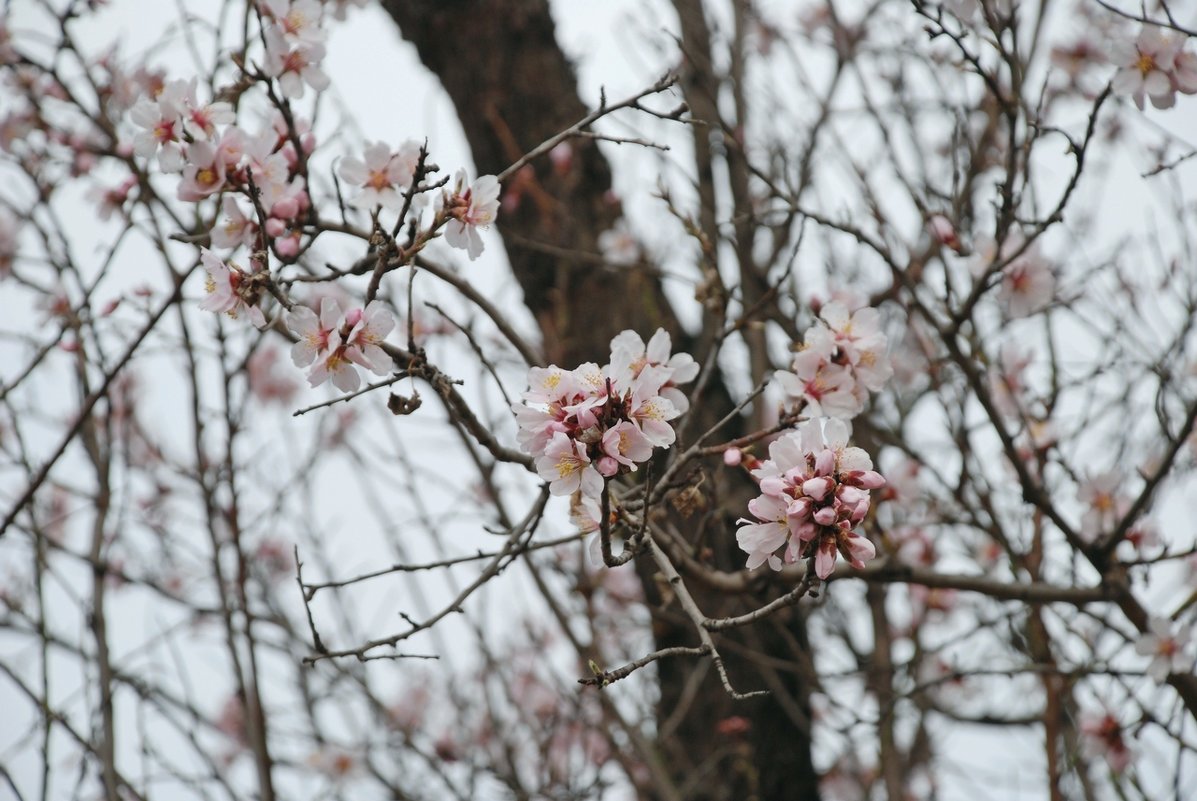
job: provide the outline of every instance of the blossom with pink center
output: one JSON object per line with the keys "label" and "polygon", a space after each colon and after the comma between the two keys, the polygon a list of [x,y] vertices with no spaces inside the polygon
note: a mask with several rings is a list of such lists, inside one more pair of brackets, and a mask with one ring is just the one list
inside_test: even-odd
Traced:
{"label": "blossom with pink center", "polygon": [[1135,649],[1138,654],[1152,657],[1146,672],[1157,683],[1164,683],[1169,675],[1175,673],[1188,673],[1192,668],[1194,659],[1185,652],[1191,636],[1189,631],[1182,627],[1173,631],[1173,625],[1168,619],[1152,618],[1149,622],[1149,630],[1136,641]]}
{"label": "blossom with pink center", "polygon": [[187,149],[186,160],[182,180],[178,186],[177,193],[179,199],[188,202],[198,202],[220,191],[225,185],[225,169],[223,160],[218,157],[216,148],[208,142],[200,140],[192,143]]}
{"label": "blossom with pink center", "polygon": [[1086,754],[1092,758],[1104,759],[1115,774],[1122,774],[1134,759],[1135,753],[1128,745],[1124,736],[1124,729],[1113,714],[1107,713],[1098,716],[1088,715],[1082,717],[1080,729],[1085,738],[1084,747]]}
{"label": "blossom with pink center", "polygon": [[649,366],[663,372],[665,381],[659,389],[659,394],[670,401],[679,414],[684,414],[689,408],[688,397],[676,386],[695,380],[700,367],[688,353],[671,354],[672,345],[670,335],[663,329],[658,329],[646,345],[636,332],[629,330],[622,331],[611,342],[611,363],[607,373],[617,390],[623,391],[631,387],[635,379]]}
{"label": "blossom with pink center", "polygon": [[1111,88],[1117,93],[1131,96],[1139,109],[1143,109],[1145,97],[1149,99],[1154,107],[1161,109],[1170,108],[1175,102],[1175,91],[1172,78],[1174,62],[1180,44],[1159,27],[1145,24],[1133,44],[1126,41],[1117,41],[1110,44],[1110,61],[1119,67],[1111,81]]}
{"label": "blossom with pink center", "polygon": [[321,352],[308,374],[309,385],[315,387],[330,379],[335,387],[343,392],[354,392],[360,388],[361,378],[353,364],[346,356],[346,349],[339,330],[334,329],[328,336],[325,350]]}
{"label": "blossom with pink center", "polygon": [[259,328],[266,326],[264,314],[257,305],[263,290],[262,284],[258,279],[258,274],[245,272],[235,265],[227,265],[209,250],[201,248],[201,261],[207,273],[206,288],[208,295],[199,305],[202,310],[224,313],[235,319],[243,311],[247,312],[252,323]]}
{"label": "blossom with pink center", "polygon": [[412,180],[416,162],[412,157],[412,148],[418,158],[419,146],[412,142],[405,142],[398,153],[394,152],[384,143],[375,143],[366,147],[363,160],[352,157],[345,158],[339,165],[338,173],[349,184],[360,188],[360,192],[349,203],[355,207],[370,210],[380,205],[397,212],[402,208],[403,194]]}
{"label": "blossom with pink center", "polygon": [[1004,267],[1002,271],[1001,287],[998,294],[998,299],[1005,309],[1010,318],[1021,318],[1030,316],[1046,308],[1053,301],[1055,289],[1055,276],[1049,264],[1030,250]]}
{"label": "blossom with pink center", "polygon": [[[534,457],[541,476],[557,484],[554,494],[578,491],[597,498],[603,487],[602,479],[637,470],[637,465],[651,458],[654,447],[668,447],[677,436],[669,422],[678,415],[676,408],[660,392],[675,370],[646,360],[634,371],[630,366],[627,350],[631,341],[625,332],[611,341],[612,363],[602,367],[589,362],[569,371],[554,365],[530,368],[528,376],[529,389],[523,394],[523,403],[512,405],[518,426],[517,441]],[[685,375],[689,358],[670,357],[668,338],[659,331],[651,347],[653,357],[676,362]],[[611,378],[617,363],[625,376],[619,383]],[[644,342],[634,337],[643,352]]]}
{"label": "blossom with pink center", "polygon": [[379,301],[375,300],[368,304],[365,310],[353,309],[346,314],[345,323],[350,329],[346,339],[346,357],[356,364],[381,376],[390,374],[393,361],[382,347],[383,340],[395,326],[395,320],[390,311]]}
{"label": "blossom with pink center", "polygon": [[821,308],[819,321],[805,332],[802,349],[794,356],[790,371],[777,371],[774,376],[786,397],[786,405],[811,417],[825,416],[850,419],[862,411],[869,391],[879,391],[893,375],[892,364],[886,352],[888,339],[880,329],[880,319],[876,309],[862,308],[851,314],[843,304],[832,301]]}
{"label": "blossom with pink center", "polygon": [[536,462],[537,472],[542,479],[550,482],[550,493],[554,495],[568,495],[580,491],[586,496],[597,497],[602,493],[603,479],[592,464],[584,443],[573,439],[563,432],[557,432],[550,440],[542,456]]}
{"label": "blossom with pink center", "polygon": [[184,106],[181,89],[172,89],[169,85],[156,100],[142,98],[130,110],[129,119],[143,130],[134,136],[134,153],[139,157],[148,159],[157,156],[160,168],[165,172],[179,172],[183,167],[182,135]]}
{"label": "blossom with pink center", "polygon": [[297,367],[304,368],[315,362],[319,354],[328,350],[330,337],[337,328],[341,317],[340,305],[334,298],[326,297],[321,300],[320,314],[318,315],[309,307],[296,305],[285,317],[287,326],[298,338],[291,350],[291,357]]}
{"label": "blossom with pink center", "polygon": [[264,34],[266,49],[263,70],[268,77],[276,78],[284,96],[294,99],[303,97],[305,84],[320,92],[329,86],[329,78],[319,66],[326,53],[324,45],[317,42],[300,41],[292,45],[276,26],[266,28]]}
{"label": "blossom with pink center", "polygon": [[[811,420],[769,444],[770,457],[751,473],[759,482],[762,495],[748,505],[757,522],[741,518],[736,540],[749,555],[747,566],[752,569],[768,561],[773,569],[802,558],[813,558],[815,573],[823,580],[831,574],[838,554],[860,569],[876,555],[873,544],[853,531],[870,510],[869,491],[884,486],[886,480],[872,469],[872,461],[863,450],[849,446],[847,426],[839,419],[829,419],[825,424]],[[780,558],[774,553],[784,545],[786,549]]]}
{"label": "blossom with pink center", "polygon": [[653,445],[637,426],[628,421],[622,421],[606,431],[603,435],[601,441],[603,453],[633,471],[637,470],[636,463],[647,461],[651,456]]}
{"label": "blossom with pink center", "polygon": [[453,193],[444,195],[442,202],[445,213],[450,218],[445,228],[445,240],[450,246],[466,250],[470,260],[476,259],[483,252],[483,243],[478,229],[488,227],[496,219],[500,203],[499,198],[500,186],[496,177],[492,175],[481,176],[466,188],[464,170],[456,174]]}
{"label": "blossom with pink center", "polygon": [[629,413],[631,419],[640,429],[648,440],[655,446],[667,447],[675,441],[676,433],[669,422],[682,414],[660,391],[667,379],[667,371],[653,366],[643,370],[632,384]]}
{"label": "blossom with pink center", "polygon": [[949,218],[941,214],[936,214],[931,216],[928,222],[928,227],[937,242],[959,253],[963,252],[964,248],[954,225]]}
{"label": "blossom with pink center", "polygon": [[1089,477],[1083,480],[1078,489],[1078,501],[1087,507],[1082,517],[1081,526],[1081,536],[1088,541],[1092,541],[1112,530],[1130,508],[1131,501],[1126,491],[1126,479],[1119,470],[1108,470]]}
{"label": "blossom with pink center", "polygon": [[223,248],[235,248],[242,245],[252,247],[257,234],[257,226],[243,210],[236,198],[227,194],[222,200],[222,210],[224,214],[224,222],[217,225],[211,230],[210,234],[213,245]]}
{"label": "blossom with pink center", "polygon": [[203,104],[198,101],[197,94],[198,79],[193,77],[190,81],[184,82],[178,91],[181,101],[182,117],[184,129],[194,140],[211,140],[215,137],[217,126],[233,123],[236,118],[232,105],[224,100]]}
{"label": "blossom with pink center", "polygon": [[280,32],[290,41],[316,43],[326,40],[327,34],[320,26],[322,13],[322,7],[318,0],[260,0],[260,5],[265,15],[272,19]]}

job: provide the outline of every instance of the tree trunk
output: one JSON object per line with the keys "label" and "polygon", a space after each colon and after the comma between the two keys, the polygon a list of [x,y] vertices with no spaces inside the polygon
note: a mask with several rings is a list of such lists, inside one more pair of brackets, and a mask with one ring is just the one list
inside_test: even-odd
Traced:
{"label": "tree trunk", "polygon": [[[707,801],[746,801],[750,799],[818,799],[818,783],[810,759],[809,657],[801,613],[796,609],[770,619],[751,631],[725,635],[718,641],[739,690],[772,689],[772,696],[738,704],[725,694],[708,660],[669,659],[659,662],[658,745],[683,798]],[[548,359],[568,368],[585,361],[606,362],[610,337],[628,327],[646,337],[663,326],[682,347],[689,345],[656,277],[648,269],[612,270],[596,264],[597,237],[619,217],[618,203],[611,200],[611,170],[593,141],[574,139],[570,169],[561,171],[547,159],[537,160],[507,182],[498,227],[526,303],[540,325]],[[455,103],[479,174],[496,174],[540,143],[583,118],[589,111],[579,99],[573,68],[558,45],[547,0],[384,0],[383,5]],[[691,625],[649,579],[644,583],[656,618],[654,633],[659,647],[698,644]],[[731,537],[738,500],[715,510],[704,526],[720,567],[735,569],[744,560]],[[709,616],[740,614],[760,599],[733,598],[690,586],[696,600]],[[727,390],[715,380],[710,395],[692,411],[713,422],[729,410]],[[735,716],[748,720],[748,733],[735,733]],[[677,523],[696,530],[698,516]],[[746,501],[745,486],[731,490]],[[518,203],[511,203],[512,187],[518,192]]]}

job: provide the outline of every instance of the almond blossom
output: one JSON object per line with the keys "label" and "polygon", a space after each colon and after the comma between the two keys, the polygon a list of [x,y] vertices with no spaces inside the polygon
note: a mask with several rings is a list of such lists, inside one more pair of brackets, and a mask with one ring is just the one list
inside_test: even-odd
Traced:
{"label": "almond blossom", "polygon": [[786,396],[787,406],[810,417],[826,416],[847,419],[854,417],[862,411],[869,391],[878,392],[894,373],[887,352],[888,338],[880,329],[880,316],[876,309],[862,308],[851,314],[843,304],[833,301],[822,308],[819,321],[805,332],[802,349],[795,354],[790,371],[777,371],[774,376]]}
{"label": "almond blossom", "polygon": [[182,135],[185,87],[179,82],[171,82],[155,100],[143,98],[136,103],[129,112],[129,119],[143,130],[135,135],[133,145],[135,154],[139,157],[148,159],[157,156],[160,168],[165,172],[179,172],[183,167]]}
{"label": "almond blossom", "polygon": [[412,179],[419,152],[419,145],[411,140],[403,144],[398,152],[393,152],[385,143],[375,143],[366,147],[363,160],[352,157],[345,158],[339,165],[338,173],[348,183],[361,189],[358,195],[350,200],[350,206],[368,210],[381,206],[397,212],[402,208],[403,194]]}
{"label": "almond blossom", "polygon": [[639,465],[651,458],[654,448],[672,445],[676,434],[670,422],[682,413],[662,394],[668,382],[679,375],[690,381],[690,358],[682,353],[670,357],[668,335],[660,331],[651,339],[650,357],[677,364],[677,368],[652,363],[639,336],[626,330],[611,341],[611,363],[602,367],[588,362],[570,371],[554,365],[529,369],[528,389],[513,409],[519,429],[516,437],[522,448],[534,456],[539,475],[549,482],[552,494],[582,493],[585,498],[599,498],[605,478],[637,470]]}
{"label": "almond blossom", "polygon": [[1160,618],[1152,618],[1149,622],[1148,632],[1143,634],[1135,643],[1135,649],[1138,654],[1153,657],[1147,668],[1147,674],[1157,683],[1164,683],[1169,675],[1175,673],[1188,673],[1192,668],[1194,660],[1185,652],[1191,636],[1189,631],[1182,627],[1174,631],[1171,621]]}
{"label": "almond blossom", "polygon": [[1111,81],[1111,87],[1119,94],[1130,95],[1139,109],[1143,110],[1145,97],[1149,99],[1155,108],[1164,109],[1172,107],[1175,103],[1175,88],[1172,75],[1175,59],[1181,45],[1159,27],[1147,25],[1142,28],[1133,44],[1126,41],[1115,41],[1110,44],[1110,59],[1118,68]]}
{"label": "almond blossom", "polygon": [[769,459],[750,472],[759,483],[762,494],[749,503],[749,511],[756,520],[741,519],[736,542],[748,555],[746,565],[750,570],[767,562],[776,571],[784,564],[812,558],[816,575],[824,581],[833,571],[838,556],[842,555],[853,567],[862,568],[877,553],[872,543],[852,530],[866,517],[870,507],[870,490],[885,486],[885,479],[873,469],[872,461],[863,450],[847,445],[849,431],[844,421],[832,418],[825,421],[808,421],[769,444]]}
{"label": "almond blossom", "polygon": [[323,42],[328,34],[320,27],[322,7],[318,0],[260,0],[259,4],[264,14],[273,20],[278,29],[288,41],[315,43]]}
{"label": "almond blossom", "polygon": [[442,199],[443,211],[450,219],[445,228],[445,240],[452,247],[466,250],[471,261],[476,259],[483,252],[483,243],[478,229],[487,227],[496,219],[500,203],[499,197],[500,186],[496,177],[492,175],[481,176],[466,188],[465,171],[457,171],[453,193],[444,195]]}
{"label": "almond blossom", "polygon": [[658,393],[669,400],[680,415],[689,409],[689,402],[685,393],[678,389],[678,385],[688,383],[697,377],[700,367],[688,353],[671,354],[672,345],[669,333],[663,329],[658,329],[647,345],[635,331],[626,330],[617,335],[611,342],[611,364],[609,374],[616,387],[627,388],[648,367],[666,371],[661,374],[665,380]]}
{"label": "almond blossom", "polygon": [[329,78],[319,66],[326,53],[324,45],[317,42],[301,41],[292,45],[278,27],[270,26],[264,32],[266,51],[263,69],[266,75],[277,79],[284,96],[294,99],[303,97],[305,84],[320,92],[329,85]]}
{"label": "almond blossom", "polygon": [[300,368],[310,367],[307,379],[313,388],[330,379],[337,388],[346,392],[357,391],[362,380],[354,366],[360,366],[382,376],[389,374],[392,362],[381,345],[394,326],[394,317],[380,301],[372,301],[365,309],[355,308],[343,313],[336,299],[327,297],[322,300],[319,315],[309,308],[297,305],[286,316],[287,327],[298,337],[291,351],[292,361]]}
{"label": "almond blossom", "polygon": [[206,288],[208,295],[198,306],[203,310],[224,313],[235,319],[243,311],[247,312],[251,323],[260,328],[265,327],[267,321],[258,305],[265,287],[266,274],[262,272],[247,273],[235,265],[226,264],[206,248],[201,248],[201,261],[207,273]]}
{"label": "almond blossom", "polygon": [[1080,730],[1085,737],[1084,750],[1088,756],[1105,760],[1113,772],[1117,774],[1123,773],[1134,759],[1135,753],[1128,745],[1124,736],[1124,729],[1113,714],[1107,712],[1099,716],[1084,716],[1081,721]]}
{"label": "almond blossom", "polygon": [[235,197],[227,195],[222,198],[222,209],[224,216],[224,221],[213,228],[210,233],[212,243],[217,247],[232,249],[241,246],[252,246],[257,233],[257,226],[249,216],[245,213]]}

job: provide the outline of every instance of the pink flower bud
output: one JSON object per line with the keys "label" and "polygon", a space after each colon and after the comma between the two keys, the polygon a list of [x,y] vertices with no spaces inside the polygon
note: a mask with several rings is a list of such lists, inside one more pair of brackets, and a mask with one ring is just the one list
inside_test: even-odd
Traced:
{"label": "pink flower bud", "polygon": [[286,232],[286,225],[282,220],[275,217],[271,217],[266,220],[265,229],[266,233],[272,238],[276,238],[284,236]]}
{"label": "pink flower bud", "polygon": [[843,483],[868,490],[877,489],[885,486],[886,482],[885,478],[875,471],[871,470],[853,470],[839,477]]}
{"label": "pink flower bud", "polygon": [[824,477],[817,477],[805,481],[802,485],[802,490],[804,494],[817,501],[823,500],[835,485],[832,479]]}
{"label": "pink flower bud", "polygon": [[787,509],[787,516],[801,520],[809,515],[810,511],[811,503],[810,499],[805,497],[797,499],[790,503]]}
{"label": "pink flower bud", "polygon": [[363,316],[363,310],[359,308],[354,308],[345,313],[345,323],[351,328],[355,327],[361,320]]}
{"label": "pink flower bud", "polygon": [[743,457],[742,451],[738,448],[734,447],[730,447],[723,452],[723,460],[725,465],[731,467],[739,466],[741,464]]}
{"label": "pink flower bud", "polygon": [[836,522],[837,516],[837,512],[835,507],[827,506],[819,509],[815,511],[813,517],[816,523],[825,526],[832,525]]}
{"label": "pink flower bud", "polygon": [[617,474],[619,469],[619,463],[613,457],[607,456],[603,456],[597,462],[597,468],[600,474],[608,478]]}
{"label": "pink flower bud", "polygon": [[818,476],[830,476],[834,470],[835,464],[835,452],[829,449],[824,449],[815,456],[815,474]]}
{"label": "pink flower bud", "polygon": [[286,219],[293,219],[299,214],[299,203],[297,197],[289,197],[276,202],[271,209],[271,216]]}

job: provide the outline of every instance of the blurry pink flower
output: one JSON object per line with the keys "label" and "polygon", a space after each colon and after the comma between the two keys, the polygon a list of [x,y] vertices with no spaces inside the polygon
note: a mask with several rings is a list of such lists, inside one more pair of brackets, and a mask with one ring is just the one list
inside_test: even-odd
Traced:
{"label": "blurry pink flower", "polygon": [[1160,109],[1170,108],[1176,102],[1171,73],[1179,44],[1158,26],[1144,25],[1133,44],[1124,40],[1112,42],[1110,46],[1110,61],[1119,67],[1111,80],[1111,87],[1117,93],[1131,96],[1138,107],[1143,110],[1145,96],[1150,99],[1153,106]]}
{"label": "blurry pink flower", "polygon": [[247,311],[250,320],[256,327],[263,328],[266,324],[263,312],[257,305],[262,290],[251,274],[246,273],[234,265],[227,265],[207,249],[201,247],[201,261],[208,274],[206,284],[207,296],[200,304],[200,309],[221,313],[226,313],[235,320],[241,311]]}
{"label": "blurry pink flower", "polygon": [[1192,658],[1185,653],[1191,635],[1189,631],[1182,627],[1173,632],[1173,624],[1166,619],[1152,618],[1149,622],[1149,630],[1136,641],[1135,649],[1138,654],[1152,657],[1146,672],[1157,683],[1164,683],[1170,674],[1190,672],[1192,665]]}
{"label": "blurry pink flower", "polygon": [[266,75],[277,79],[283,94],[288,98],[297,99],[303,97],[305,83],[318,92],[324,90],[329,84],[329,78],[319,65],[326,53],[324,45],[316,42],[301,41],[292,46],[279,28],[272,26],[265,30],[266,53],[263,68]]}
{"label": "blurry pink flower", "polygon": [[224,222],[214,227],[210,233],[212,244],[217,247],[233,249],[240,246],[252,247],[257,233],[257,226],[244,212],[235,197],[226,194],[222,199],[222,208],[225,218]]}
{"label": "blurry pink flower", "polygon": [[1085,738],[1085,751],[1090,757],[1104,759],[1115,774],[1122,774],[1133,760],[1135,755],[1133,751],[1127,744],[1123,734],[1123,728],[1110,712],[1099,716],[1085,715],[1081,721],[1081,731]]}
{"label": "blurry pink flower", "polygon": [[411,158],[410,150],[414,146],[418,155],[419,146],[407,141],[396,154],[385,143],[375,143],[366,147],[363,160],[352,157],[343,158],[338,168],[338,173],[345,181],[362,190],[349,203],[355,207],[370,210],[380,205],[394,211],[402,209],[403,193],[412,180],[415,163]]}
{"label": "blurry pink flower", "polygon": [[483,243],[478,229],[487,227],[496,219],[500,203],[499,198],[500,186],[496,177],[492,175],[481,176],[466,188],[464,171],[459,171],[456,176],[453,194],[443,196],[442,202],[447,215],[451,218],[445,227],[445,240],[450,246],[466,250],[471,261],[475,259],[483,252]]}
{"label": "blurry pink flower", "polygon": [[178,198],[183,201],[196,202],[204,199],[220,191],[225,186],[225,173],[224,162],[219,158],[215,146],[205,141],[195,141],[187,148],[186,161],[182,179],[177,190]]}

